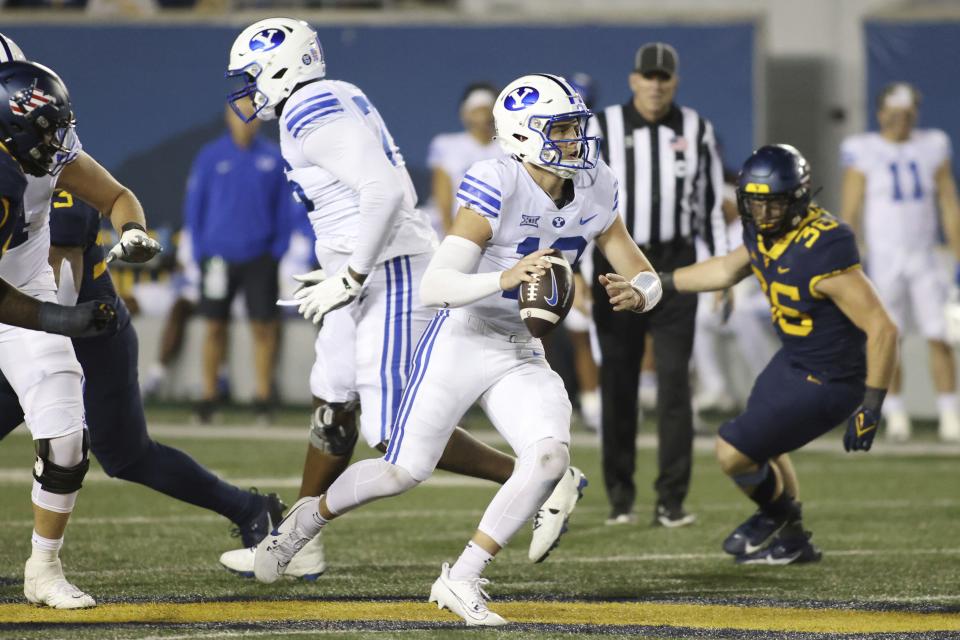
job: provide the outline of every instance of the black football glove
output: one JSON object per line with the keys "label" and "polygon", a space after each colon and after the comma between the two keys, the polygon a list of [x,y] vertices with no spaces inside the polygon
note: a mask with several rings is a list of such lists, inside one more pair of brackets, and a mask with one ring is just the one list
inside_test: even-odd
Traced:
{"label": "black football glove", "polygon": [[41,304],[39,314],[40,330],[49,333],[64,335],[72,338],[89,337],[110,333],[116,330],[117,322],[117,314],[114,306],[106,302],[88,301],[72,307],[45,302]]}
{"label": "black football glove", "polygon": [[869,451],[878,430],[881,416],[881,406],[887,390],[867,387],[862,404],[849,419],[843,442],[845,451]]}

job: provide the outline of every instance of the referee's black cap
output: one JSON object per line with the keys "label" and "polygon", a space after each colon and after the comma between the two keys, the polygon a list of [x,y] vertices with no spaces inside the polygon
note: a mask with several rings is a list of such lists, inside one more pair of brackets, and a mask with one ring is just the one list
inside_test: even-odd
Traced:
{"label": "referee's black cap", "polygon": [[678,56],[675,48],[666,43],[657,42],[645,44],[637,50],[635,61],[635,72],[642,74],[660,72],[672,77],[677,73],[678,63]]}

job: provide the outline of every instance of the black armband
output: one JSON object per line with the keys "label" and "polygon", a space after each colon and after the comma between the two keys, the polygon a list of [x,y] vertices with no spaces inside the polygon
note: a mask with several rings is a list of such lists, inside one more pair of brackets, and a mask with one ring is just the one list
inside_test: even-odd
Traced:
{"label": "black armband", "polygon": [[865,392],[862,404],[863,407],[879,414],[887,392],[887,390],[867,386]]}
{"label": "black armband", "polygon": [[124,224],[121,228],[121,233],[125,233],[125,232],[133,229],[137,229],[141,231],[146,232],[146,230],[144,226],[136,222],[129,222]]}
{"label": "black armband", "polygon": [[674,271],[670,272],[657,272],[661,282],[662,288],[664,294],[678,291],[674,282]]}

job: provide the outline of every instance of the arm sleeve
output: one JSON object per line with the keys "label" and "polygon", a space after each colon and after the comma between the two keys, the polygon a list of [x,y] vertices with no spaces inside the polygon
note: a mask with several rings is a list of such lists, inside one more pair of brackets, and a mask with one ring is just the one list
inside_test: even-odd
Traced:
{"label": "arm sleeve", "polygon": [[348,265],[357,273],[368,274],[372,271],[392,229],[393,223],[404,196],[404,187],[396,170],[384,153],[381,142],[362,124],[348,117],[335,117],[326,121],[322,120],[300,138],[301,151],[310,162],[321,167],[358,193],[360,216],[356,246]]}
{"label": "arm sleeve", "polygon": [[705,218],[703,227],[705,238],[714,256],[725,255],[729,250],[729,245],[726,233],[726,225],[722,211],[723,167],[717,148],[713,126],[710,122],[704,121],[704,133],[701,140],[702,176],[702,182],[704,186],[702,201],[702,214]]}
{"label": "arm sleeve", "polygon": [[481,161],[471,166],[467,171],[457,189],[455,196],[458,207],[464,207],[472,210],[488,219],[494,237],[499,229],[504,186],[500,173],[497,169],[499,165],[498,161]]}
{"label": "arm sleeve", "polygon": [[426,306],[443,308],[463,306],[499,292],[501,272],[473,273],[479,264],[482,251],[480,247],[473,242],[460,236],[448,235],[444,239],[435,253],[424,274],[420,287],[421,302]]}
{"label": "arm sleeve", "polygon": [[51,203],[50,228],[50,242],[52,246],[67,247],[85,247],[90,231],[91,216],[89,207],[66,192],[57,190]]}
{"label": "arm sleeve", "polygon": [[194,259],[199,263],[206,255],[202,242],[204,214],[206,203],[206,184],[205,155],[202,151],[195,160],[187,181],[184,208],[184,225],[189,231],[191,238]]}

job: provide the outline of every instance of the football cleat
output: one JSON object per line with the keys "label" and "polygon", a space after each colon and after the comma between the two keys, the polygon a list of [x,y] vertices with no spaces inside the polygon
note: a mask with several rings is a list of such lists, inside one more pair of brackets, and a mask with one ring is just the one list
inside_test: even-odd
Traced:
{"label": "football cleat", "polygon": [[299,500],[293,505],[284,518],[256,547],[254,559],[254,575],[258,581],[266,583],[273,583],[283,575],[292,559],[306,544],[312,538],[297,526],[297,517],[300,512],[305,510],[315,512],[319,505],[319,497],[313,497],[307,496]]}
{"label": "football cleat", "polygon": [[740,555],[734,559],[737,564],[785,565],[818,562],[822,557],[822,552],[810,542],[811,532],[790,526],[781,531],[770,543],[767,547],[749,554]]}
{"label": "football cleat", "polygon": [[560,538],[568,529],[569,518],[577,503],[583,497],[583,490],[588,484],[586,477],[578,468],[570,466],[567,470],[551,494],[533,517],[533,533],[528,556],[531,561],[537,563],[544,561],[553,549],[559,545]]}
{"label": "football cleat", "polygon": [[[241,538],[241,542],[244,547],[255,547],[281,519],[286,506],[276,493],[269,493],[262,496],[262,506],[260,511],[251,519],[243,525],[238,525],[231,530],[231,534]],[[257,489],[251,488],[250,493],[255,494],[259,493]]]}
{"label": "football cleat", "polygon": [[938,434],[941,441],[946,442],[960,442],[960,413],[953,411],[942,411],[939,417]]}
{"label": "football cleat", "polygon": [[[305,545],[292,559],[284,572],[285,576],[300,578],[307,581],[315,581],[325,572],[326,566],[321,533],[305,544]],[[221,554],[219,561],[227,570],[245,578],[253,578],[256,547],[252,547],[228,551]]]}
{"label": "football cleat", "polygon": [[625,512],[614,510],[605,521],[605,525],[609,526],[622,525],[632,525],[636,524],[638,520],[636,515],[631,511],[627,511]]}
{"label": "football cleat", "polygon": [[93,597],[85,593],[65,579],[59,557],[50,563],[31,558],[25,563],[24,578],[24,595],[30,603],[47,606],[58,609],[74,609],[95,607],[96,603]]}
{"label": "football cleat", "polygon": [[910,417],[905,411],[892,411],[884,415],[887,439],[892,442],[905,442],[909,440],[911,436],[912,428]]}
{"label": "football cleat", "polygon": [[686,512],[681,505],[667,505],[662,503],[658,503],[655,510],[655,515],[652,524],[662,526],[666,528],[679,528],[693,524],[696,520],[696,515],[692,514]]}
{"label": "football cleat", "polygon": [[757,510],[753,515],[737,527],[724,541],[722,547],[726,553],[737,556],[747,554],[751,554],[763,548],[776,533],[780,531],[789,520],[796,519],[797,513],[789,513],[779,517],[773,516],[761,510]]}
{"label": "football cleat", "polygon": [[488,579],[479,578],[463,581],[455,581],[449,578],[450,567],[448,563],[443,563],[441,573],[432,586],[429,598],[429,602],[437,603],[439,609],[447,609],[459,616],[466,622],[467,626],[503,626],[509,622],[487,608],[487,601],[491,599],[483,587],[489,583]]}

